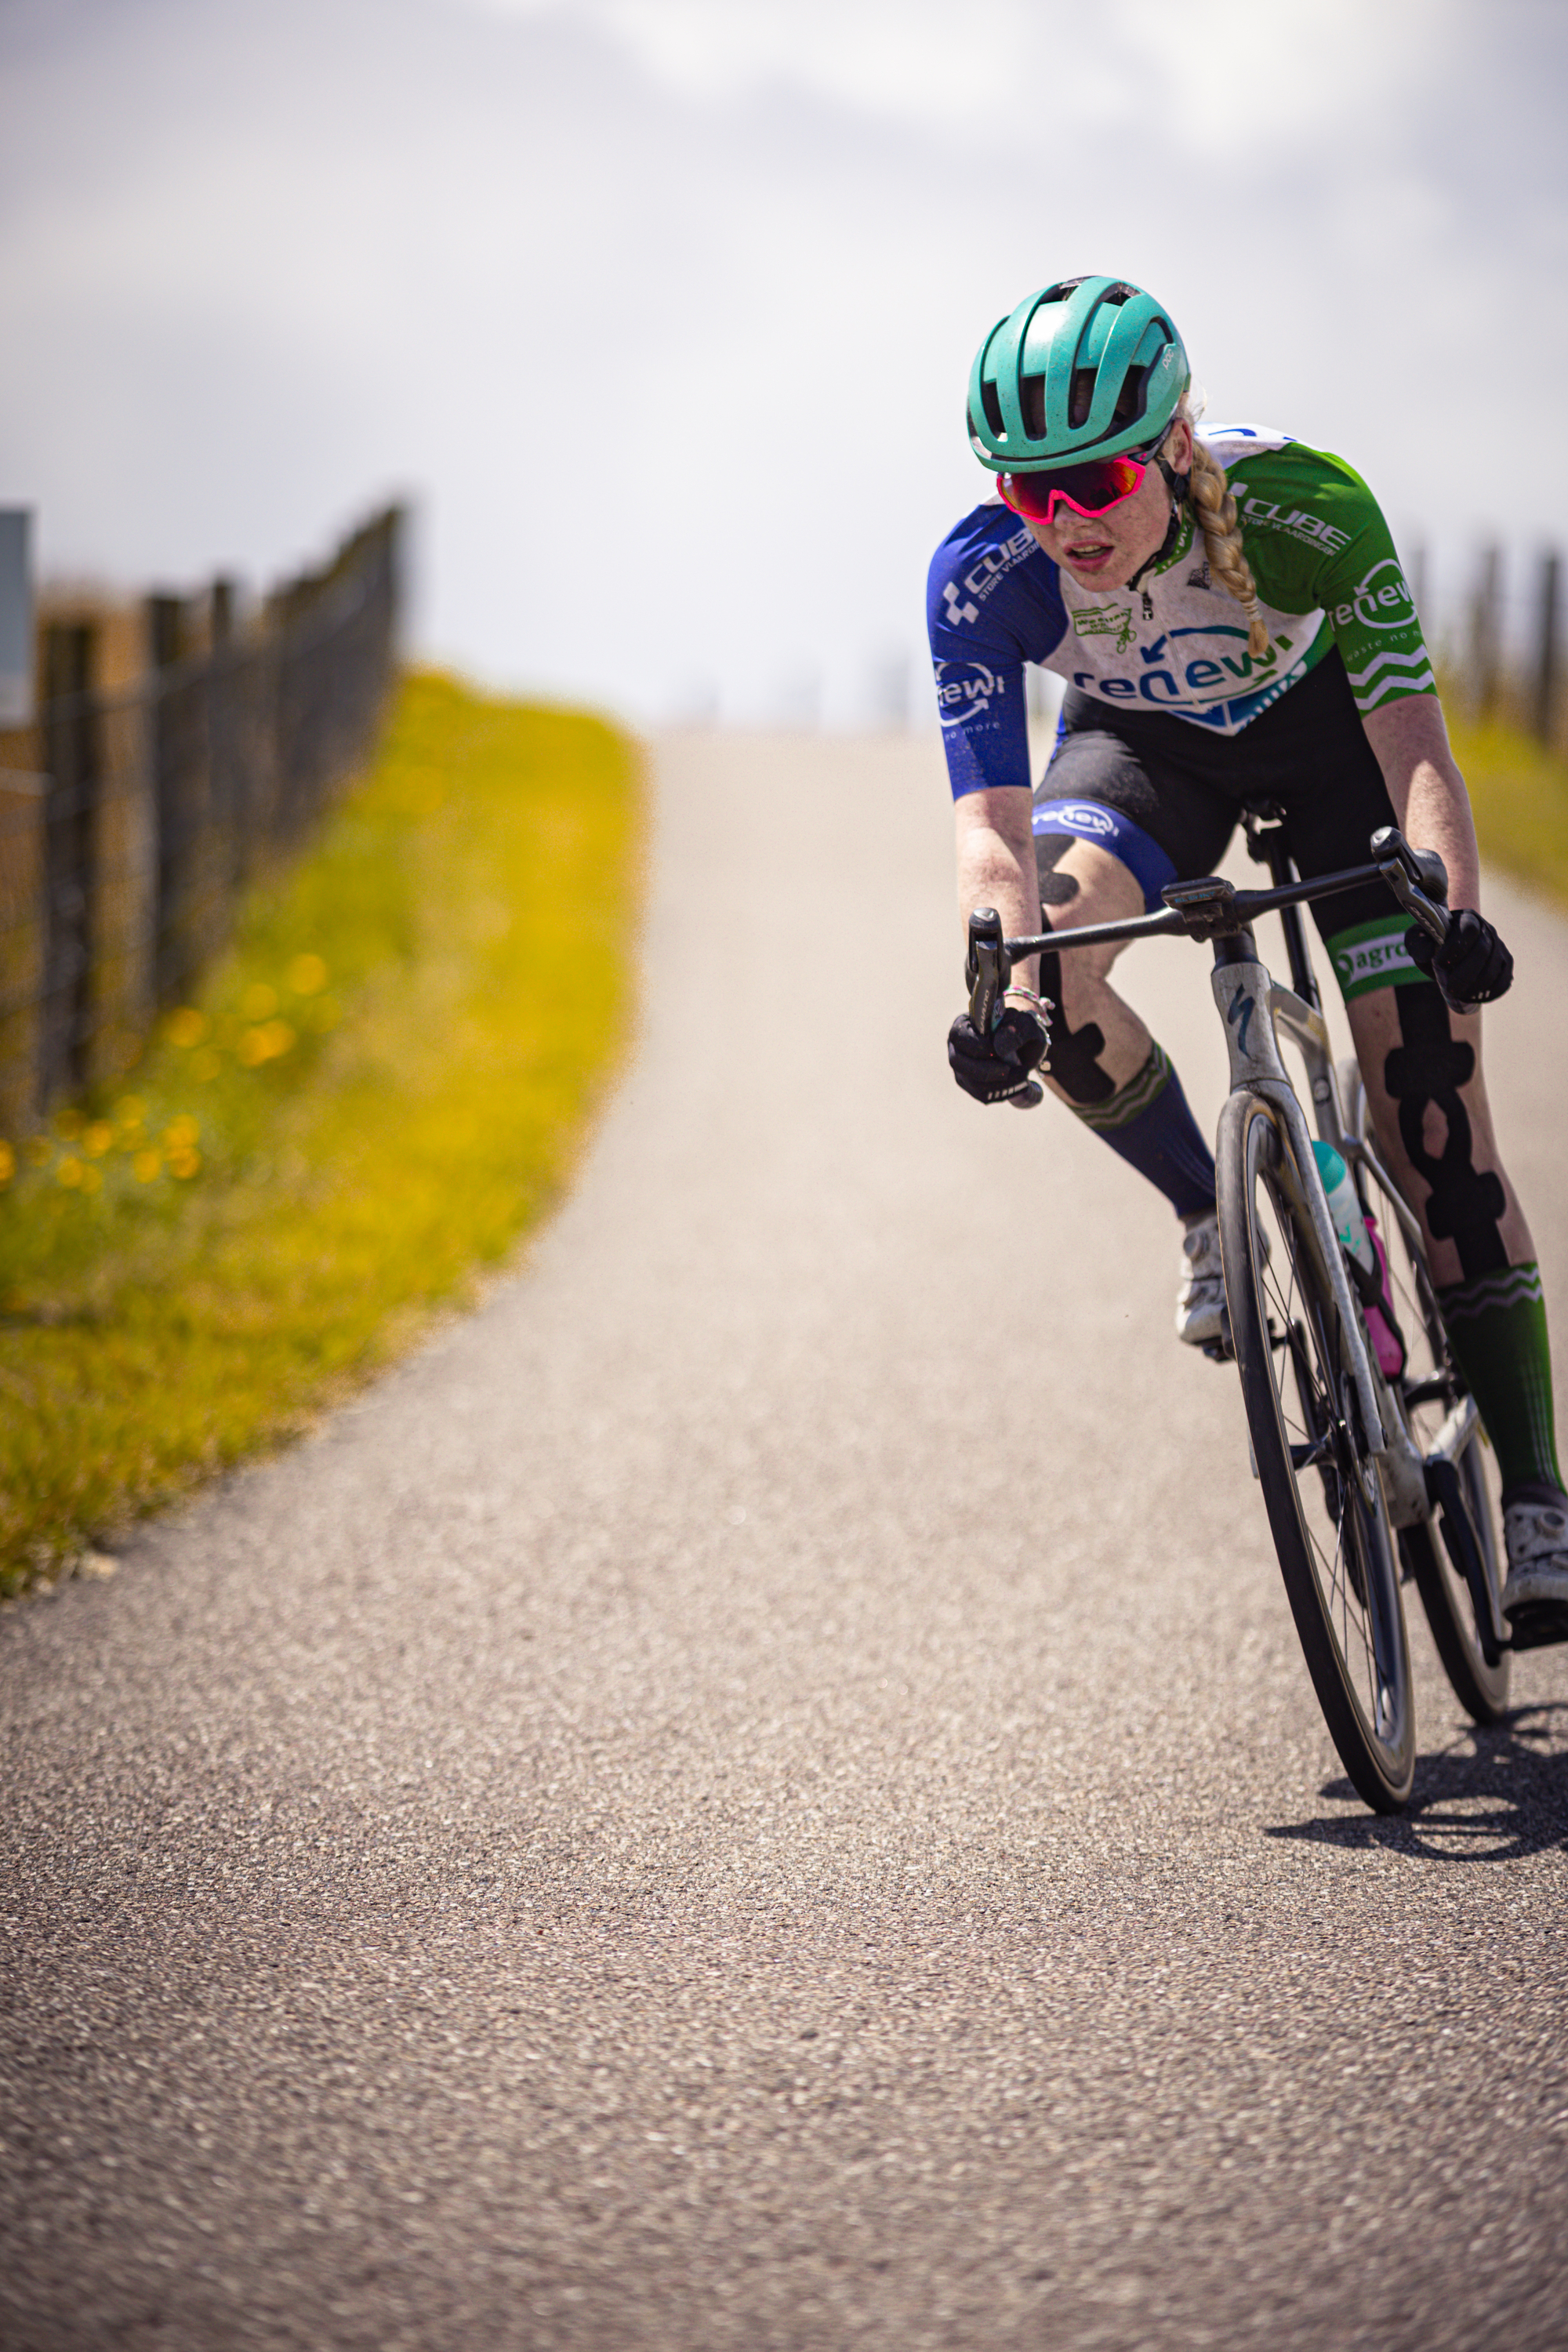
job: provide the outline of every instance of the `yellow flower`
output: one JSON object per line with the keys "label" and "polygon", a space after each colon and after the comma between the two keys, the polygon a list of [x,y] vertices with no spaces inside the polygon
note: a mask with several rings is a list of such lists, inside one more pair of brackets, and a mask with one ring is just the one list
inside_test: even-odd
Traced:
{"label": "yellow flower", "polygon": [[193,1146],[178,1145],[169,1150],[168,1162],[171,1173],[178,1180],[188,1180],[196,1174],[201,1165],[201,1155]]}
{"label": "yellow flower", "polygon": [[179,1116],[171,1122],[164,1131],[163,1141],[170,1151],[187,1150],[195,1145],[199,1136],[199,1123],[194,1117],[187,1114]]}
{"label": "yellow flower", "polygon": [[82,1184],[84,1173],[82,1162],[73,1155],[68,1155],[60,1161],[57,1171],[57,1180],[61,1185],[70,1189],[78,1188]]}
{"label": "yellow flower", "polygon": [[95,1157],[100,1156],[111,1148],[114,1139],[114,1128],[106,1120],[96,1120],[87,1127],[82,1140],[87,1152]]}
{"label": "yellow flower", "polygon": [[162,1154],[156,1148],[148,1148],[137,1151],[132,1163],[134,1175],[139,1181],[145,1183],[153,1181],[159,1175],[162,1166]]}
{"label": "yellow flower", "polygon": [[16,1163],[15,1151],[8,1141],[0,1140],[0,1183],[9,1182],[15,1174]]}
{"label": "yellow flower", "polygon": [[296,1042],[297,1033],[289,1024],[279,1019],[274,1019],[244,1032],[239,1044],[239,1058],[246,1066],[253,1068],[289,1051]]}
{"label": "yellow flower", "polygon": [[257,982],[247,988],[241,1001],[241,1008],[246,1019],[252,1023],[263,1022],[277,1011],[279,1001],[277,990],[266,983]]}
{"label": "yellow flower", "polygon": [[142,1099],[132,1095],[127,1095],[117,1101],[113,1108],[114,1119],[124,1129],[139,1127],[144,1119],[146,1108]]}
{"label": "yellow flower", "polygon": [[306,996],[317,993],[327,983],[328,969],[324,960],[318,954],[307,952],[294,957],[288,969],[287,980],[289,989],[296,994]]}
{"label": "yellow flower", "polygon": [[165,1035],[178,1048],[190,1048],[199,1045],[207,1034],[209,1024],[205,1015],[196,1009],[189,1006],[178,1008],[169,1015],[165,1023]]}

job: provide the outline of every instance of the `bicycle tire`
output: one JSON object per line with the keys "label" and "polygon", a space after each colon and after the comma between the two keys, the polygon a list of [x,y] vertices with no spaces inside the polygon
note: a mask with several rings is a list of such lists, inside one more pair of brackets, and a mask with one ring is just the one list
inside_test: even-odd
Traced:
{"label": "bicycle tire", "polygon": [[1394,1541],[1379,1474],[1361,1432],[1352,1382],[1344,1365],[1340,1320],[1307,1207],[1300,1195],[1271,1106],[1256,1095],[1232,1094],[1221,1113],[1216,1160],[1219,1225],[1227,1309],[1259,1483],[1299,1638],[1326,1724],[1351,1780],[1366,1803],[1379,1812],[1397,1811],[1409,1795],[1415,1766],[1414,1694]]}
{"label": "bicycle tire", "polygon": [[[1399,1391],[1446,1380],[1444,1393],[1406,1409],[1407,1427],[1419,1452],[1429,1453],[1445,1413],[1462,1392],[1424,1252],[1405,1233],[1382,1179],[1363,1162],[1365,1205],[1376,1220],[1386,1255],[1391,1295],[1408,1355]],[[1477,1723],[1494,1723],[1507,1710],[1511,1657],[1506,1650],[1496,1664],[1489,1664],[1478,1630],[1474,1598],[1440,1531],[1428,1525],[1400,1530],[1400,1550],[1419,1594],[1441,1664],[1458,1701]],[[1462,1499],[1494,1599],[1501,1593],[1496,1513],[1489,1486],[1485,1449],[1479,1431],[1457,1460]],[[1358,1139],[1366,1138],[1365,1092],[1357,1066],[1351,1060],[1339,1071],[1348,1129]]]}

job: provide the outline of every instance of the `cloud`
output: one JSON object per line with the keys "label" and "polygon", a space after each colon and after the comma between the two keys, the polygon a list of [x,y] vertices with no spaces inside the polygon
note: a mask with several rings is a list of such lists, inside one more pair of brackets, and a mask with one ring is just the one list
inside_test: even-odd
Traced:
{"label": "cloud", "polygon": [[959,422],[968,357],[992,319],[1050,274],[1102,266],[1151,283],[1173,308],[1216,404],[1275,420],[1352,457],[1408,535],[1428,535],[1454,583],[1473,530],[1568,533],[1568,489],[1550,467],[1523,511],[1493,449],[1550,444],[1568,353],[1563,315],[1563,16],[1509,0],[1236,7],[1107,0],[1096,10],[984,0],[957,10],[865,0],[710,7],[705,0],[16,0],[0,20],[1,496],[37,498],[45,551],[58,565],[194,579],[217,562],[264,574],[314,551],[331,528],[388,488],[412,488],[426,514],[419,640],[482,674],[653,713],[709,680],[730,714],[763,714],[819,677],[830,714],[852,716],[886,655],[916,649],[925,558],[975,490]]}

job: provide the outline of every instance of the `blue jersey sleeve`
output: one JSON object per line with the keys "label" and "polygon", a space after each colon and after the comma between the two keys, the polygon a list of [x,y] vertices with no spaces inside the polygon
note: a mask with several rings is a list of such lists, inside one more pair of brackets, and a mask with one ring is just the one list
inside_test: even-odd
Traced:
{"label": "blue jersey sleeve", "polygon": [[932,560],[928,581],[928,628],[951,786],[954,799],[981,789],[1031,784],[1023,675],[1026,662],[1043,660],[1059,643],[1068,626],[1055,567],[1011,510],[990,502],[973,510],[942,542]]}

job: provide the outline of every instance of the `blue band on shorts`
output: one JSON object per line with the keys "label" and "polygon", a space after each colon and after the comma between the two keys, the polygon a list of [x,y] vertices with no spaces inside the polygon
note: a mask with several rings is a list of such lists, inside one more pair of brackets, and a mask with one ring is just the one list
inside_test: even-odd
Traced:
{"label": "blue band on shorts", "polygon": [[1142,889],[1147,911],[1160,911],[1164,904],[1160,894],[1165,885],[1178,878],[1176,866],[1165,851],[1142,828],[1123,814],[1101,803],[1086,799],[1060,799],[1036,803],[1031,822],[1035,835],[1067,834],[1090,841],[1109,851],[1127,866]]}

